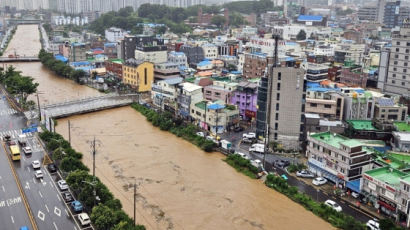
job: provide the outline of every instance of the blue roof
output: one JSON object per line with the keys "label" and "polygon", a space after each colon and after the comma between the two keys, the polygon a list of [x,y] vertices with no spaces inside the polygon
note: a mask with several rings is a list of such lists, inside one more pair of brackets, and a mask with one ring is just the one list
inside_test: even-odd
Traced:
{"label": "blue roof", "polygon": [[182,77],[174,77],[176,78],[172,78],[166,79],[163,81],[170,85],[175,85],[180,83],[184,80],[183,79]]}
{"label": "blue roof", "polygon": [[340,89],[331,88],[317,87],[312,87],[307,89],[308,91],[321,92],[337,91]]}
{"label": "blue roof", "polygon": [[116,43],[106,43],[105,42],[104,47],[116,47]]}
{"label": "blue roof", "polygon": [[85,67],[75,67],[75,70],[83,70],[85,72],[91,72],[89,71],[93,68],[91,66],[87,66]]}
{"label": "blue roof", "polygon": [[55,54],[55,59],[63,62],[66,63],[68,62],[68,58],[64,57],[63,55],[57,54],[56,56]]}
{"label": "blue roof", "polygon": [[238,74],[239,75],[243,73],[240,71],[232,71],[229,73],[234,74]]}
{"label": "blue roof", "polygon": [[181,52],[172,51],[168,53],[171,55],[178,56],[186,56],[185,53]]}
{"label": "blue roof", "polygon": [[91,49],[91,51],[105,51],[101,48],[93,48],[95,49]]}
{"label": "blue roof", "polygon": [[365,90],[363,89],[356,89],[353,91],[357,91],[356,92],[361,94],[365,93]]}
{"label": "blue roof", "polygon": [[285,61],[293,61],[296,60],[292,57],[286,57]]}
{"label": "blue roof", "polygon": [[209,60],[205,60],[200,62],[196,65],[199,66],[204,66],[212,64]]}
{"label": "blue roof", "polygon": [[297,20],[300,21],[316,21],[321,22],[323,19],[323,17],[319,15],[300,15]]}
{"label": "blue roof", "polygon": [[72,62],[69,64],[75,67],[79,66],[90,65],[90,62],[86,61],[81,61],[77,62]]}
{"label": "blue roof", "polygon": [[215,110],[219,109],[223,109],[226,107],[224,105],[216,104],[217,103],[209,105],[206,107],[209,109]]}
{"label": "blue roof", "polygon": [[306,85],[307,83],[307,88],[309,88],[320,87],[320,83],[316,82],[307,82]]}

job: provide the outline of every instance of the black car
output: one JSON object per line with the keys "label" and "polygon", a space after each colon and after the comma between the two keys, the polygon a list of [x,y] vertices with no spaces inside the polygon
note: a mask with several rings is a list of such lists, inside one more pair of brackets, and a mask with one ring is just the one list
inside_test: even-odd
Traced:
{"label": "black car", "polygon": [[240,126],[234,128],[234,132],[240,132],[244,131],[244,128]]}
{"label": "black car", "polygon": [[287,160],[281,160],[277,161],[276,165],[279,167],[284,168],[290,165],[290,162]]}
{"label": "black car", "polygon": [[64,198],[65,202],[70,202],[74,200],[74,199],[71,194],[70,192],[66,192],[62,194],[63,198]]}
{"label": "black car", "polygon": [[52,173],[56,172],[57,170],[57,168],[55,164],[53,163],[49,164],[47,167],[49,172]]}

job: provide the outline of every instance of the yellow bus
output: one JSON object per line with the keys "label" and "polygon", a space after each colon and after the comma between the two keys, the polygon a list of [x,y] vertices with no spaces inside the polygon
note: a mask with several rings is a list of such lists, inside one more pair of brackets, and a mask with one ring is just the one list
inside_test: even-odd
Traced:
{"label": "yellow bus", "polygon": [[10,146],[11,156],[12,160],[15,161],[20,160],[21,156],[20,155],[20,150],[18,145],[12,145]]}

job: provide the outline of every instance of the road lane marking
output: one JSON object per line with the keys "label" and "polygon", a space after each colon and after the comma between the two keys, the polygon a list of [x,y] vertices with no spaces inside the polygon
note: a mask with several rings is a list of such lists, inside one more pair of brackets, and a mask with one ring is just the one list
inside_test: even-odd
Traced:
{"label": "road lane marking", "polygon": [[5,188],[2,184],[2,188],[3,192],[5,192]]}
{"label": "road lane marking", "polygon": [[26,181],[26,185],[25,188],[30,190],[30,186],[28,181]]}
{"label": "road lane marking", "polygon": [[38,212],[38,216],[37,216],[40,220],[44,221],[45,217],[45,214],[39,210]]}
{"label": "road lane marking", "polygon": [[57,216],[61,217],[61,210],[55,206],[54,212]]}
{"label": "road lane marking", "polygon": [[61,202],[61,199],[59,195],[57,194],[56,194],[59,201]]}
{"label": "road lane marking", "polygon": [[45,203],[45,207],[48,213],[49,212],[50,212],[48,207]]}
{"label": "road lane marking", "polygon": [[58,230],[57,226],[55,222],[53,222],[53,224],[56,230]]}
{"label": "road lane marking", "polygon": [[15,222],[13,216],[11,216],[11,220],[14,225]]}
{"label": "road lane marking", "polygon": [[36,184],[37,183],[34,177],[33,179],[33,183]]}
{"label": "road lane marking", "polygon": [[43,196],[41,192],[39,190],[38,192],[41,198],[43,198]]}
{"label": "road lane marking", "polygon": [[30,173],[30,166],[28,166],[27,169]]}
{"label": "road lane marking", "polygon": [[[68,217],[70,216],[66,208],[65,211]],[[75,227],[74,226],[74,228],[75,228]]]}

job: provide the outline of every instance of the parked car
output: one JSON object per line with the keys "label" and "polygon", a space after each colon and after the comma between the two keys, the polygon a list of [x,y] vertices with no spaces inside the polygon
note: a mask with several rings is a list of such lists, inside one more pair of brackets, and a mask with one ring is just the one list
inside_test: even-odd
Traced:
{"label": "parked car", "polygon": [[49,172],[52,173],[56,172],[57,170],[57,168],[55,164],[53,163],[50,164],[49,163],[47,167]]}
{"label": "parked car", "polygon": [[342,211],[342,207],[335,202],[336,201],[330,200],[326,200],[324,203],[335,210],[335,211],[340,212]]}
{"label": "parked car", "polygon": [[284,168],[290,165],[290,162],[287,160],[281,160],[277,161],[276,165],[277,167]]}
{"label": "parked car", "polygon": [[205,136],[204,132],[197,132],[196,135],[198,136],[205,137]]}
{"label": "parked car", "polygon": [[369,230],[380,230],[379,223],[377,219],[371,219],[373,220],[369,220],[366,224],[366,228]]}
{"label": "parked car", "polygon": [[32,165],[33,169],[39,169],[41,166],[40,162],[38,161],[40,160],[34,160],[33,162],[32,160]]}
{"label": "parked car", "polygon": [[21,226],[19,230],[28,230],[30,229],[26,226],[22,226],[22,228]]}
{"label": "parked car", "polygon": [[25,155],[27,155],[32,154],[32,150],[31,147],[27,146],[22,148]]}
{"label": "parked car", "polygon": [[313,174],[310,172],[306,170],[300,170],[302,171],[297,171],[296,175],[299,177],[308,178],[314,178],[314,174]]}
{"label": "parked car", "polygon": [[281,177],[285,180],[287,181],[288,179],[288,177],[284,174],[282,174]]}
{"label": "parked car", "polygon": [[71,193],[69,192],[64,192],[62,195],[64,200],[66,201],[64,202],[70,202],[74,200],[74,199]]}
{"label": "parked car", "polygon": [[240,132],[244,131],[244,128],[240,126],[234,128],[234,132]]}
{"label": "parked car", "polygon": [[65,180],[59,180],[57,183],[60,190],[63,191],[68,189],[68,186]]}
{"label": "parked car", "polygon": [[72,202],[71,205],[72,209],[76,212],[81,212],[83,209],[83,207],[80,201],[76,200]]}
{"label": "parked car", "polygon": [[249,133],[245,133],[243,134],[243,138],[246,138],[251,139],[256,138],[256,133],[250,132]]}
{"label": "parked car", "polygon": [[252,144],[254,143],[254,140],[252,139],[247,138],[243,138],[242,141],[243,143]]}
{"label": "parked car", "polygon": [[80,222],[81,226],[85,226],[91,224],[91,221],[89,217],[86,213],[82,213],[78,215],[78,218]]}
{"label": "parked car", "polygon": [[212,136],[206,136],[206,139],[209,140],[213,141],[215,144],[219,144],[219,141],[217,140]]}
{"label": "parked car", "polygon": [[315,185],[319,186],[320,185],[326,184],[327,183],[327,179],[326,179],[322,177],[318,177],[314,179],[313,179],[312,183]]}
{"label": "parked car", "polygon": [[43,174],[41,170],[36,170],[35,173],[35,177],[38,179],[43,178]]}
{"label": "parked car", "polygon": [[247,160],[249,160],[249,158],[245,153],[239,152],[235,152],[235,154],[236,154]]}

